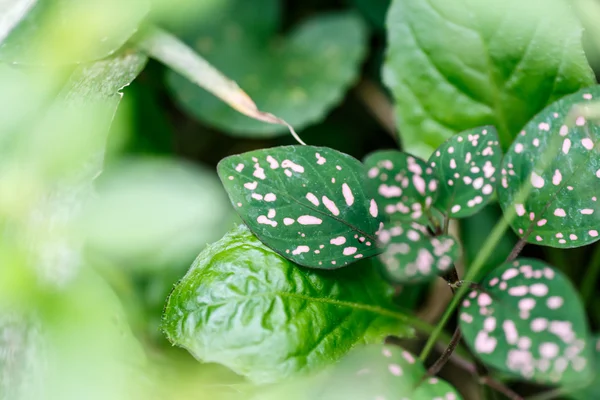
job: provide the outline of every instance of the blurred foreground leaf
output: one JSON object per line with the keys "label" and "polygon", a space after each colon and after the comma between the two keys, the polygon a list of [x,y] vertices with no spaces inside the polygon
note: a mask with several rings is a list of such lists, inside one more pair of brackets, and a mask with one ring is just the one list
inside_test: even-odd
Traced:
{"label": "blurred foreground leaf", "polygon": [[303,269],[283,258],[265,246],[244,226],[240,225],[216,243],[208,247],[198,257],[186,275],[177,285],[168,299],[164,312],[163,329],[172,343],[187,349],[200,361],[220,363],[258,383],[278,381],[294,374],[312,372],[340,358],[357,344],[379,342],[388,334],[406,336],[412,333],[407,316],[391,309],[390,290],[368,263],[362,262],[342,270],[328,271]]}

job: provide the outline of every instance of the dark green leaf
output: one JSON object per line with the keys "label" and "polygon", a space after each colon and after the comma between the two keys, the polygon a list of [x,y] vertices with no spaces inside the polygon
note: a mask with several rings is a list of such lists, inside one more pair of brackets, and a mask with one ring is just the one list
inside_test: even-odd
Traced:
{"label": "dark green leaf", "polygon": [[0,45],[0,61],[12,63],[39,64],[54,64],[77,63],[101,59],[115,53],[134,33],[149,10],[149,0],[63,0],[45,1],[41,0],[36,3],[28,13]]}
{"label": "dark green leaf", "polygon": [[412,354],[396,346],[383,345],[370,345],[353,351],[336,366],[326,388],[316,398],[327,400],[355,400],[372,399],[376,400],[391,399],[431,400],[439,399],[450,400],[458,400],[462,397],[453,387],[446,382],[437,378],[429,378],[422,382],[421,381],[425,374],[425,368]]}
{"label": "dark green leaf", "polygon": [[[512,229],[529,242],[554,247],[566,248],[582,246],[600,240],[600,203],[597,199],[600,195],[600,126],[581,115],[583,105],[600,98],[600,86],[596,86],[565,97],[547,108],[527,124],[507,153],[503,162],[501,184],[498,188],[498,197],[505,213],[511,207],[517,212],[511,223]],[[528,193],[524,200],[520,191],[523,186]]]}
{"label": "dark green leaf", "polygon": [[452,218],[462,218],[472,215],[481,210],[491,198],[496,186],[498,171],[502,159],[502,155],[495,127],[486,126],[469,130],[453,136],[441,145],[429,159],[429,164],[434,170],[439,180],[438,196],[434,204],[437,208]]}
{"label": "dark green leaf", "polygon": [[187,349],[199,360],[220,363],[256,382],[273,382],[300,372],[306,373],[316,370],[340,358],[358,343],[378,343],[389,333],[404,336],[412,334],[405,316],[390,309],[390,289],[366,261],[342,270],[324,271],[302,269],[267,248],[242,224],[200,254],[186,275],[174,289],[166,304],[163,321],[163,328],[171,342]]}
{"label": "dark green leaf", "polygon": [[511,263],[507,263],[496,269],[482,281],[483,291],[473,290],[463,302],[460,314],[460,325],[467,343],[483,362],[502,371],[511,373],[528,380],[539,382],[567,385],[585,381],[591,377],[593,366],[592,352],[593,348],[589,335],[585,312],[575,289],[563,274],[540,261],[531,259],[522,259]]}
{"label": "dark green leaf", "polygon": [[416,221],[427,222],[429,210],[437,194],[438,181],[433,174],[433,170],[423,160],[405,153],[393,150],[373,152],[365,158],[364,163],[367,170],[367,179],[372,192],[376,194],[375,200],[379,206],[392,220],[407,221]]}
{"label": "dark green leaf", "polygon": [[582,50],[581,24],[574,15],[570,4],[561,0],[535,1],[509,0],[393,0],[387,18],[388,52],[383,71],[384,80],[395,98],[397,123],[405,151],[427,158],[442,142],[454,134],[476,126],[493,125],[498,129],[502,148],[506,149],[525,123],[546,105],[567,94],[593,84],[595,79]]}
{"label": "dark green leaf", "polygon": [[337,268],[356,261],[360,258],[374,256],[380,252],[376,245],[376,237],[380,222],[377,204],[366,194],[363,183],[364,169],[359,161],[347,155],[328,148],[308,146],[284,146],[275,148],[254,151],[225,158],[218,165],[219,175],[238,214],[263,243],[285,257],[301,265],[318,268]]}
{"label": "dark green leaf", "polygon": [[449,270],[459,255],[460,251],[458,244],[451,236],[443,235],[435,237],[430,236],[426,227],[415,223],[396,223],[385,224],[379,235],[379,241],[384,251],[378,258],[383,265],[384,274],[392,281],[397,283],[414,282],[429,280]]}
{"label": "dark green leaf", "polygon": [[[340,13],[321,15],[306,21],[292,31],[286,38],[278,37],[279,13],[278,0],[229,0],[225,15],[206,24],[197,24],[195,31],[184,34],[185,41],[217,68],[240,85],[255,101],[259,108],[280,117],[298,129],[322,119],[329,110],[339,102],[348,86],[354,82],[359,71],[359,64],[365,52],[366,32],[359,18],[351,14]],[[239,114],[220,101],[177,74],[171,72],[168,82],[180,105],[189,113],[231,134],[245,136],[264,137],[287,133],[286,127],[261,123]]]}

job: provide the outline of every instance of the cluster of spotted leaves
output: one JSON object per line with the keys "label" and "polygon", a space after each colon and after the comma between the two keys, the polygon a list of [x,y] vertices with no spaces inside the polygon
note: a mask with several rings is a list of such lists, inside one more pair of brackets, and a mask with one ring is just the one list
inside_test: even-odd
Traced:
{"label": "cluster of spotted leaves", "polygon": [[460,325],[467,343],[483,362],[490,366],[528,380],[549,384],[573,385],[588,381],[592,377],[594,350],[586,320],[586,316],[576,291],[565,275],[540,261],[531,259],[521,259],[501,266],[493,271],[482,283],[482,288],[471,292],[463,301],[460,312]]}
{"label": "cluster of spotted leaves", "polygon": [[466,131],[454,136],[441,145],[427,162],[411,155],[397,151],[378,151],[365,158],[367,173],[367,184],[374,196],[376,202],[388,220],[379,234],[379,242],[384,251],[379,257],[384,272],[392,281],[402,283],[428,280],[449,270],[460,253],[458,243],[450,236],[433,236],[428,229],[439,231],[440,215],[450,218],[463,218],[478,212],[492,197],[497,183],[497,174],[502,158],[497,132],[492,126],[485,126]]}

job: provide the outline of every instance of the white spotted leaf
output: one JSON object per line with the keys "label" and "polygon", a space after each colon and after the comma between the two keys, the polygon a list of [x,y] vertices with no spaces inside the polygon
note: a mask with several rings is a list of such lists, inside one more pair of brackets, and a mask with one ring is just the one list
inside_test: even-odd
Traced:
{"label": "white spotted leaf", "polygon": [[393,150],[385,150],[372,153],[365,158],[364,163],[367,170],[367,180],[370,190],[374,193],[376,201],[383,213],[389,216],[391,220],[404,221],[413,221],[426,222],[428,213],[437,193],[438,182],[431,169],[426,162],[412,155]]}
{"label": "white spotted leaf", "polygon": [[593,350],[584,309],[576,291],[565,275],[539,260],[522,259],[503,265],[493,271],[482,283],[482,290],[473,290],[463,301],[460,311],[460,325],[466,342],[476,355],[486,364],[524,379],[546,384],[571,385],[587,381],[591,376],[593,369]]}
{"label": "white spotted leaf", "polygon": [[[569,248],[587,245],[600,239],[600,135],[600,124],[585,118],[586,104],[600,98],[600,86],[595,86],[565,97],[549,106],[528,123],[509,149],[503,161],[501,183],[498,187],[499,202],[505,213],[511,208],[517,213],[510,224],[514,231],[531,243],[562,248]],[[526,197],[519,191],[524,188]]]}
{"label": "white spotted leaf", "polygon": [[321,392],[315,392],[314,398],[326,400],[399,399],[426,400],[438,399],[451,400],[458,400],[462,398],[451,385],[440,379],[433,377],[421,382],[426,372],[424,367],[419,360],[407,351],[397,346],[383,345],[368,345],[354,350],[350,353],[335,366],[325,386]]}
{"label": "white spotted leaf", "polygon": [[380,216],[376,202],[368,196],[364,184],[364,167],[359,161],[347,155],[329,148],[309,146],[283,146],[274,148],[253,151],[225,158],[218,165],[218,173],[235,209],[254,234],[266,245],[286,258],[304,266],[330,269],[344,266],[363,258],[374,256],[380,252],[377,246],[376,237],[380,224]]}
{"label": "white spotted leaf", "polygon": [[446,272],[452,268],[453,262],[460,256],[460,249],[458,244],[451,236],[443,235],[431,237],[425,226],[414,223],[393,222],[385,224],[379,235],[379,244],[384,252],[377,257],[382,265],[383,274],[391,281],[398,283],[420,282],[429,280]]}
{"label": "white spotted leaf", "polygon": [[[593,379],[590,383],[581,388],[579,388],[568,395],[568,398],[576,400],[600,399],[600,379]],[[600,376],[600,334],[596,333],[594,337],[592,342],[594,346],[595,370],[594,376]]]}
{"label": "white spotted leaf", "polygon": [[497,132],[493,126],[485,126],[468,130],[453,136],[441,145],[428,160],[439,180],[438,197],[433,205],[451,218],[463,218],[474,214],[482,209],[491,198],[495,189],[497,181],[497,173],[502,160],[502,155]]}

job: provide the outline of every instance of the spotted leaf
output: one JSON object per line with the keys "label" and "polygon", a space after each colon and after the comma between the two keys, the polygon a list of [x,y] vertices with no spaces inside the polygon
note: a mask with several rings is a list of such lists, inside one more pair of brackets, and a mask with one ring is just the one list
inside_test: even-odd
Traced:
{"label": "spotted leaf", "polygon": [[[584,387],[577,390],[569,394],[568,397],[574,400],[581,400],[596,399],[600,398],[600,379],[595,379]],[[593,340],[594,349],[595,371],[595,376],[600,376],[600,334],[595,334]]]}
{"label": "spotted leaf", "polygon": [[446,272],[451,268],[454,261],[458,258],[460,250],[458,245],[452,237],[444,235],[435,237],[430,236],[425,226],[414,223],[393,222],[385,225],[379,233],[379,246],[385,250],[378,258],[381,263],[384,274],[392,281],[400,283],[426,281]]}
{"label": "spotted leaf", "polygon": [[[595,86],[565,97],[549,106],[528,123],[508,151],[503,162],[501,184],[498,188],[500,204],[505,212],[511,208],[517,212],[511,223],[512,228],[529,242],[554,247],[566,248],[582,246],[600,240],[600,191],[600,124],[591,121],[582,116],[585,112],[584,106],[595,99],[600,99],[600,86]],[[525,187],[526,196],[519,192],[521,187]]]}
{"label": "spotted leaf", "polygon": [[392,220],[407,221],[427,221],[427,214],[435,198],[438,182],[435,178],[432,170],[423,160],[408,154],[392,150],[374,152],[367,156],[364,162],[367,169],[367,180],[371,190],[375,195],[376,202],[381,208]]}
{"label": "spotted leaf", "polygon": [[308,146],[285,146],[249,152],[224,158],[218,165],[218,173],[238,214],[262,242],[283,256],[303,266],[319,268],[335,268],[347,265],[361,258],[373,256],[380,252],[376,245],[376,237],[380,224],[378,208],[375,200],[367,196],[364,186],[364,168],[359,161],[347,155],[328,148]]}
{"label": "spotted leaf", "polygon": [[447,215],[453,218],[462,218],[472,215],[481,210],[491,198],[495,188],[497,179],[497,170],[502,160],[501,150],[497,133],[495,128],[491,126],[485,126],[465,131],[453,136],[441,145],[429,159],[429,164],[436,174],[439,182],[438,196],[434,205]]}
{"label": "spotted leaf", "polygon": [[584,309],[575,289],[566,277],[560,272],[540,261],[531,259],[521,259],[495,269],[482,283],[483,291],[474,290],[464,299],[460,312],[460,325],[467,343],[483,362],[498,369],[536,382],[568,385],[588,380],[592,373],[592,350]]}
{"label": "spotted leaf", "polygon": [[425,368],[412,354],[405,350],[396,346],[382,345],[370,345],[356,349],[349,354],[335,367],[322,392],[317,394],[316,398],[327,400],[350,399],[395,399],[430,400],[434,399],[453,400],[462,399],[457,391],[446,382],[437,378],[429,378],[422,383],[421,380],[425,374]]}

